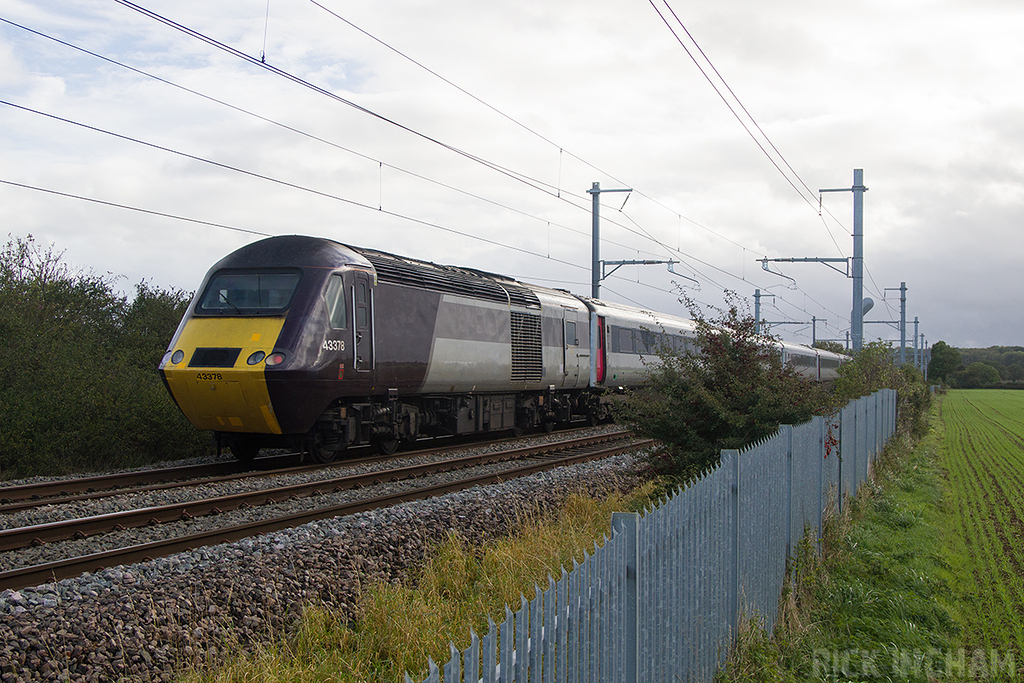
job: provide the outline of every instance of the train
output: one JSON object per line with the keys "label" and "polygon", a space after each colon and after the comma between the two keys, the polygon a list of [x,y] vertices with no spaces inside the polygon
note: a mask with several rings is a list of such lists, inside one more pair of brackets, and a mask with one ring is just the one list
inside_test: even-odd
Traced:
{"label": "train", "polygon": [[[258,240],[227,255],[207,271],[158,366],[162,379],[179,409],[195,427],[213,432],[219,448],[227,445],[238,460],[253,460],[262,448],[293,448],[314,462],[329,463],[350,446],[369,444],[384,454],[424,437],[544,428],[575,423],[595,424],[610,417],[609,395],[642,386],[647,370],[644,360],[664,345],[679,351],[697,351],[696,327],[692,320],[594,299],[474,269],[432,263],[318,237],[289,235]],[[811,380],[831,380],[844,357],[808,347],[783,343],[779,353],[801,374]]]}

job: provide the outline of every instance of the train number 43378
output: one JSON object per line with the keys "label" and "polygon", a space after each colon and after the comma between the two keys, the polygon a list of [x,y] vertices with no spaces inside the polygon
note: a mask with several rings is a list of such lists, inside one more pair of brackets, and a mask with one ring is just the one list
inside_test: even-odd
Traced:
{"label": "train number 43378", "polygon": [[325,351],[345,351],[345,340],[333,340],[325,339],[322,344],[322,349]]}

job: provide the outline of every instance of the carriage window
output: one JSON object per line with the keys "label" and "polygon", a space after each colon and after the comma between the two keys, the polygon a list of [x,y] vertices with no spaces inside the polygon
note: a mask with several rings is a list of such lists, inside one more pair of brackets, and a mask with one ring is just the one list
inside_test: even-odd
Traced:
{"label": "carriage window", "polygon": [[621,327],[617,329],[617,339],[618,352],[623,353],[633,353],[634,351],[632,330]]}
{"label": "carriage window", "polygon": [[578,345],[579,341],[576,335],[576,323],[573,321],[566,321],[565,326],[565,345]]}
{"label": "carriage window", "polygon": [[639,354],[650,354],[654,349],[654,334],[648,330],[639,330],[635,332],[636,343],[635,352]]}
{"label": "carriage window", "polygon": [[342,277],[341,275],[333,275],[330,279],[325,295],[325,300],[327,304],[331,327],[335,329],[343,329],[347,327],[347,314]]}
{"label": "carriage window", "polygon": [[201,299],[197,310],[202,313],[224,315],[255,315],[279,313],[288,307],[300,277],[299,272],[239,272],[225,271],[213,275]]}

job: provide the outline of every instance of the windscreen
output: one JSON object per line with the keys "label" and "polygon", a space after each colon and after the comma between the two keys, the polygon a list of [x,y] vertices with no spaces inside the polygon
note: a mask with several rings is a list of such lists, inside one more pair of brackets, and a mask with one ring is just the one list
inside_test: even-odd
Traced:
{"label": "windscreen", "polygon": [[279,313],[286,309],[290,303],[300,276],[299,272],[249,272],[225,271],[214,275],[204,293],[198,308],[201,313],[221,315],[255,315]]}

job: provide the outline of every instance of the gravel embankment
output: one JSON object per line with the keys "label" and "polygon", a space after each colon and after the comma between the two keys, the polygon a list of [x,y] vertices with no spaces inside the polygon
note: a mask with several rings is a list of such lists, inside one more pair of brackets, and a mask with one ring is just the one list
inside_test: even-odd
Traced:
{"label": "gravel embankment", "polygon": [[506,534],[522,512],[552,510],[574,490],[595,494],[632,488],[636,482],[633,457],[626,455],[551,471],[493,486],[482,487],[390,508],[312,523],[297,528],[124,567],[120,567],[34,588],[0,593],[0,681],[43,680],[98,681],[117,680],[168,681],[182,668],[215,664],[227,653],[281,636],[305,605],[323,605],[349,618],[354,616],[360,589],[374,582],[400,580],[423,559],[424,552],[453,529],[474,544]]}
{"label": "gravel embankment", "polygon": [[[397,481],[385,479],[384,483],[334,492],[327,490],[315,496],[295,497],[277,503],[249,506],[216,514],[145,526],[60,542],[49,543],[0,554],[0,572],[131,546],[207,532],[293,514],[391,495],[426,486],[441,485],[476,476],[493,474],[519,467],[522,461],[511,460]],[[333,478],[446,460],[455,457],[480,455],[509,450],[509,443],[493,443],[466,447],[454,452],[418,455],[378,462],[346,465],[297,473],[280,473],[137,493],[127,493],[56,505],[46,505],[0,516],[0,529],[14,528],[189,502],[292,485],[318,482]],[[518,442],[516,446],[565,441],[565,435],[551,434],[538,436]],[[612,425],[587,430],[589,435],[616,430]]]}

